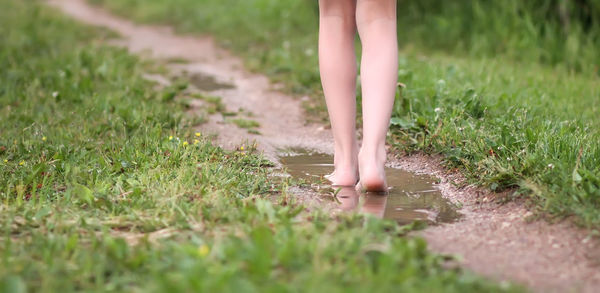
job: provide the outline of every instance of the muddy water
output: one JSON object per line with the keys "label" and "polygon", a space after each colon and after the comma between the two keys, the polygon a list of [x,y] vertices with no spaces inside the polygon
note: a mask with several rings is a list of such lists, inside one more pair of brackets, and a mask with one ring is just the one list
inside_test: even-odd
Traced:
{"label": "muddy water", "polygon": [[[419,175],[398,169],[386,168],[388,184],[390,188],[388,195],[378,194],[361,194],[351,187],[341,188],[337,195],[342,210],[353,211],[359,211],[373,214],[379,217],[393,219],[402,224],[410,223],[416,220],[426,221],[430,223],[437,223],[452,222],[460,217],[456,206],[442,196],[439,190],[434,187],[435,178],[424,175]],[[333,158],[329,155],[299,151],[295,151],[283,155],[280,159],[282,164],[291,176],[313,182],[323,181],[323,176],[333,171]]]}

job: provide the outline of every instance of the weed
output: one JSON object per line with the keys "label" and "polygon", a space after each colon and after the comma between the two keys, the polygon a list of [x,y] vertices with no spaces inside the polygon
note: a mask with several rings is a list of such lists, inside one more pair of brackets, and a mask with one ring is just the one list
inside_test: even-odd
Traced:
{"label": "weed", "polygon": [[257,122],[253,120],[246,119],[240,118],[236,118],[238,119],[234,119],[228,120],[231,122],[238,126],[238,127],[246,129],[250,129],[260,127],[260,124]]}

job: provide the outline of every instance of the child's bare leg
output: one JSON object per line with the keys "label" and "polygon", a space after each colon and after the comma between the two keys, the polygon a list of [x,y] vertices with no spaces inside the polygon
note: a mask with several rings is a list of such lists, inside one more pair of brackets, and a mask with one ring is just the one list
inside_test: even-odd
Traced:
{"label": "child's bare leg", "polygon": [[357,69],[354,42],[356,31],[355,14],[356,0],[319,0],[320,15],[319,38],[319,64],[322,83],[333,134],[335,147],[334,165],[336,170],[328,177],[334,185],[349,186],[355,185],[358,179],[357,157],[358,149],[355,129],[356,117],[356,77]]}
{"label": "child's bare leg", "polygon": [[356,22],[362,45],[361,75],[363,116],[363,139],[359,154],[360,186],[368,191],[387,191],[384,167],[386,158],[385,142],[394,101],[397,78],[398,51],[396,25],[396,0],[357,0]]}

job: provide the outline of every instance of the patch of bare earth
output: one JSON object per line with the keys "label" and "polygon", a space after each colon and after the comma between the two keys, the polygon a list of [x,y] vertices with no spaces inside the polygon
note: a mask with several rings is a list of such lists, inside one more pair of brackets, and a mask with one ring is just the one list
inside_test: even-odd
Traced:
{"label": "patch of bare earth", "polygon": [[[500,280],[509,280],[523,283],[536,291],[585,292],[600,291],[600,269],[597,262],[600,258],[598,241],[588,236],[587,232],[577,228],[568,221],[550,224],[542,220],[530,221],[531,213],[518,202],[499,204],[494,200],[496,196],[487,191],[470,186],[457,188],[464,179],[458,173],[450,173],[441,166],[439,158],[422,155],[415,155],[407,157],[390,158],[391,166],[415,172],[435,175],[442,181],[438,186],[445,197],[462,205],[461,211],[464,215],[460,221],[431,227],[418,233],[426,239],[433,251],[459,255],[463,266],[478,273]],[[228,111],[240,111],[251,114],[247,118],[258,122],[259,126],[253,132],[226,121],[226,117],[218,113],[209,116],[208,122],[199,127],[206,134],[215,134],[215,142],[226,148],[233,148],[254,140],[266,157],[277,163],[278,150],[291,147],[310,149],[325,153],[332,153],[330,132],[321,125],[307,124],[300,101],[277,91],[265,76],[244,70],[242,61],[216,45],[211,37],[175,35],[169,27],[139,25],[112,15],[103,10],[89,5],[84,0],[52,0],[48,2],[83,23],[106,27],[119,33],[123,37],[117,44],[128,48],[132,53],[147,54],[152,58],[164,60],[184,60],[188,62],[169,65],[169,69],[174,74],[185,72],[231,86],[202,89],[203,80],[194,90],[221,97]],[[295,195],[310,199],[311,194],[296,190]]]}

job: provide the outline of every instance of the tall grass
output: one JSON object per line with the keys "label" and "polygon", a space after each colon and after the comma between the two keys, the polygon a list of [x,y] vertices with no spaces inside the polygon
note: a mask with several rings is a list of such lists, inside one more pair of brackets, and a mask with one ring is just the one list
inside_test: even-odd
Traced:
{"label": "tall grass", "polygon": [[455,54],[465,54],[489,57],[501,56],[521,61],[531,61],[554,65],[561,65],[573,70],[588,73],[599,73],[600,53],[597,49],[600,45],[600,1],[594,0],[563,1],[557,0],[534,0],[530,1],[510,0],[494,1],[476,0],[446,1],[425,0],[421,1],[400,1],[398,9],[399,35],[403,43],[417,43],[423,47],[443,50]]}

